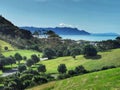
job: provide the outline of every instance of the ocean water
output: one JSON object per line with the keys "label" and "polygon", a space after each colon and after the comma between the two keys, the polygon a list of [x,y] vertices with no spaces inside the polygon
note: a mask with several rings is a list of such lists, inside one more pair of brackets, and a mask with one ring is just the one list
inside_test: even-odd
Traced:
{"label": "ocean water", "polygon": [[113,40],[117,37],[119,36],[117,35],[59,35],[64,39],[68,39],[77,40],[81,40],[94,41],[99,41],[112,39]]}

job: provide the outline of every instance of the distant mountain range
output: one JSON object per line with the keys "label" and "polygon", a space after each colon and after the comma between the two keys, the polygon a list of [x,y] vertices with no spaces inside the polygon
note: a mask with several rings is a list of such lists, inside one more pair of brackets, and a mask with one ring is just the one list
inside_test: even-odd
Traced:
{"label": "distant mountain range", "polygon": [[76,28],[66,27],[62,27],[48,28],[44,28],[30,27],[19,27],[22,29],[28,30],[32,32],[33,34],[34,31],[41,30],[51,30],[55,32],[56,34],[61,35],[90,35],[90,33],[84,30],[80,30]]}
{"label": "distant mountain range", "polygon": [[39,31],[46,30],[51,30],[55,32],[56,34],[61,35],[91,35],[104,36],[115,36],[113,35],[118,36],[120,35],[116,33],[90,33],[84,30],[79,30],[78,28],[66,27],[59,27],[51,28],[53,27],[47,28],[31,27],[27,26],[25,27],[19,27],[22,29],[28,30],[32,32],[33,34],[34,31],[38,31],[41,30]]}

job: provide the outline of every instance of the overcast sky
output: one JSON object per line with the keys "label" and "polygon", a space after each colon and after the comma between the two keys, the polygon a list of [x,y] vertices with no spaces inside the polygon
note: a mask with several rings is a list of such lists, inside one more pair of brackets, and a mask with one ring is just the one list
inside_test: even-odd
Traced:
{"label": "overcast sky", "polygon": [[53,27],[60,26],[75,27],[88,31],[88,32],[97,33],[102,32],[100,33],[111,32],[120,33],[120,0],[0,0],[0,14],[18,26],[26,26],[45,27]]}

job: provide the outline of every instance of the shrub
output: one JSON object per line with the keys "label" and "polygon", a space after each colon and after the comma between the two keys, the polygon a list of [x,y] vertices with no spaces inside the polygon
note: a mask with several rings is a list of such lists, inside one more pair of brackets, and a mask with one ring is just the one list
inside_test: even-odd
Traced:
{"label": "shrub", "polygon": [[46,82],[48,82],[46,78],[38,76],[34,76],[32,79],[32,81],[38,84],[48,83]]}
{"label": "shrub", "polygon": [[112,68],[116,68],[116,66],[104,66],[101,70],[111,69]]}
{"label": "shrub", "polygon": [[79,67],[78,65],[75,69],[76,74],[82,74],[87,73],[87,71],[81,64]]}
{"label": "shrub", "polygon": [[33,74],[22,74],[20,77],[21,80],[23,81],[28,80],[32,80]]}
{"label": "shrub", "polygon": [[63,79],[71,77],[69,76],[71,75],[65,73],[63,74],[58,75],[58,77],[56,78],[60,79]]}
{"label": "shrub", "polygon": [[5,45],[4,50],[6,50],[7,52],[8,48],[7,45],[6,47]]}
{"label": "shrub", "polygon": [[23,83],[23,87],[26,88],[30,86],[31,84],[31,80],[25,80]]}
{"label": "shrub", "polygon": [[68,73],[68,74],[72,76],[76,74],[77,73],[73,70],[69,70]]}

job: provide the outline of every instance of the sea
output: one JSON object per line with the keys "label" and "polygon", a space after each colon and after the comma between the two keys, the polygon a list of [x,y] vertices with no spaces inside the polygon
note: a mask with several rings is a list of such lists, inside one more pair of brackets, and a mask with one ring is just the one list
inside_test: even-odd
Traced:
{"label": "sea", "polygon": [[118,35],[59,35],[64,39],[69,39],[76,40],[80,40],[93,41],[99,41],[108,40],[112,40],[116,39],[116,37],[120,36]]}

